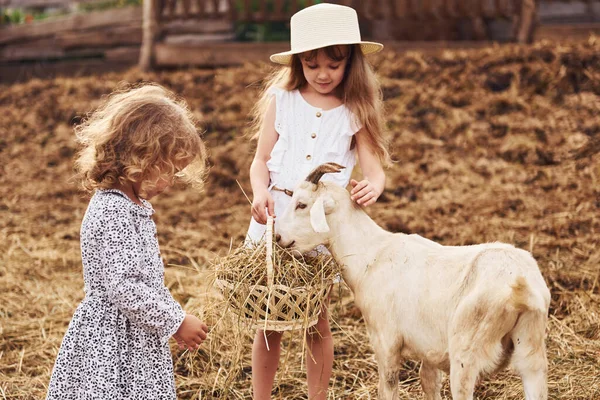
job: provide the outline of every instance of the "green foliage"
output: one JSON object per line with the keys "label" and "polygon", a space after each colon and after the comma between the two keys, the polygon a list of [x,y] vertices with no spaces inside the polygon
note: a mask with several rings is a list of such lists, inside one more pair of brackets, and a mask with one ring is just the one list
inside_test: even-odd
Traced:
{"label": "green foliage", "polygon": [[[289,21],[282,22],[267,22],[263,23],[247,22],[237,22],[235,25],[235,32],[236,40],[243,41],[290,41]],[[261,11],[260,4],[263,0],[253,0],[251,3],[251,11],[256,12]],[[237,12],[245,12],[244,1],[239,0],[235,3]],[[274,11],[274,0],[267,0],[266,9],[268,13]],[[283,2],[283,9],[284,13],[289,12],[292,2],[288,0]],[[299,8],[303,8],[307,6],[307,0],[298,0],[298,4]],[[323,3],[319,0],[314,3]]]}
{"label": "green foliage", "polygon": [[246,23],[239,22],[235,24],[235,35],[237,40],[242,41],[286,41],[290,39],[289,29],[286,22]]}
{"label": "green foliage", "polygon": [[26,14],[20,9],[0,9],[0,25],[16,24],[23,23],[25,19]]}
{"label": "green foliage", "polygon": [[[252,11],[260,11],[260,5],[264,0],[252,0],[251,5]],[[244,3],[245,5],[245,0],[239,0],[235,3],[237,11],[243,11],[245,8]],[[284,11],[288,11],[292,4],[292,0],[285,0],[283,3],[283,7]],[[266,6],[268,11],[272,11],[274,8],[274,0],[266,0],[267,5]],[[298,4],[299,8],[305,8],[308,2],[305,0],[298,0]],[[324,1],[318,0],[314,3],[321,3]]]}
{"label": "green foliage", "polygon": [[[36,20],[41,20],[59,15],[63,15],[68,13],[67,10],[47,12],[48,11],[28,10],[24,8],[4,9],[0,8],[0,26],[12,24],[20,24]],[[115,8],[120,8],[135,5],[141,5],[143,0],[107,0],[99,2],[84,4],[86,3],[78,4],[77,10],[81,12],[88,12],[105,10]]]}
{"label": "green foliage", "polygon": [[[39,12],[41,13],[37,13],[33,16],[34,18],[34,20],[42,20],[47,18],[52,14],[50,14],[46,12]],[[53,14],[51,15],[55,15],[57,14]]]}
{"label": "green foliage", "polygon": [[15,24],[29,23],[35,21],[42,20],[52,16],[62,15],[68,13],[65,10],[61,11],[54,11],[50,13],[45,11],[35,10],[28,10],[21,8],[16,8],[14,9],[0,9],[0,26],[4,25]]}
{"label": "green foliage", "polygon": [[88,3],[82,3],[78,5],[78,10],[86,12],[97,11],[105,10],[115,8],[121,8],[133,5],[141,5],[143,0],[105,0],[107,1]]}

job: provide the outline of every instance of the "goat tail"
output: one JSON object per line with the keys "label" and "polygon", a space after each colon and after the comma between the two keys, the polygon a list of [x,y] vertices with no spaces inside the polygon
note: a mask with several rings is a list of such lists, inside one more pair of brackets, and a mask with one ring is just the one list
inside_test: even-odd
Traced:
{"label": "goat tail", "polygon": [[510,295],[509,302],[517,311],[522,312],[529,310],[533,308],[531,304],[531,294],[529,286],[524,276],[518,276],[515,281],[511,286],[512,291]]}

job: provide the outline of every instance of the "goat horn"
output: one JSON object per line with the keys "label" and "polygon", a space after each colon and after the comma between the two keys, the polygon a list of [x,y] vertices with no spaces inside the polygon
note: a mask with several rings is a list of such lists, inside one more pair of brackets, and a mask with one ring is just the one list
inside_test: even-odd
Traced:
{"label": "goat horn", "polygon": [[310,182],[316,185],[325,173],[334,173],[341,172],[345,167],[336,163],[331,162],[322,164],[317,167],[307,176],[306,181]]}

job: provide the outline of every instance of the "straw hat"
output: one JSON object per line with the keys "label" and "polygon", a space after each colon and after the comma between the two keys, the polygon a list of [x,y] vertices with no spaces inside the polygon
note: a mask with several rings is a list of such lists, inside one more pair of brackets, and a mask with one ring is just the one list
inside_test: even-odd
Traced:
{"label": "straw hat", "polygon": [[277,53],[270,56],[270,61],[288,66],[293,55],[316,49],[334,45],[353,44],[359,44],[364,55],[380,51],[383,47],[381,43],[362,41],[356,11],[350,7],[326,3],[321,3],[304,9],[291,16],[291,51]]}

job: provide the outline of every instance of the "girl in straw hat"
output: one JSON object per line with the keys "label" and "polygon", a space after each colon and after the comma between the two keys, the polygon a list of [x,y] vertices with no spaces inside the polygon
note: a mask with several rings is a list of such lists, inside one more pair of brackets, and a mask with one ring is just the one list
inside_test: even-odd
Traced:
{"label": "girl in straw hat", "polygon": [[[281,214],[289,202],[289,191],[315,167],[325,162],[335,162],[346,167],[340,174],[327,174],[323,179],[332,181],[345,188],[350,182],[352,199],[360,206],[368,206],[376,202],[384,188],[385,178],[383,166],[389,163],[389,155],[383,135],[384,127],[380,87],[365,55],[382,50],[381,44],[361,40],[356,12],[350,7],[324,3],[305,8],[291,17],[291,51],[271,55],[270,60],[282,66],[267,80],[264,91],[253,112],[253,130],[258,141],[256,153],[250,169],[250,175],[253,192],[252,217],[247,236],[248,242],[257,242],[264,236],[267,211],[271,216]],[[309,399],[326,399],[333,361],[333,346],[327,310],[323,309],[318,324],[307,333],[307,374]],[[279,360],[281,333],[258,331],[254,339],[252,359],[252,380],[255,399],[269,399]],[[357,156],[363,175],[362,180],[357,181],[350,178]]]}
{"label": "girl in straw hat", "polygon": [[154,212],[149,200],[171,186],[177,177],[201,185],[206,157],[203,142],[185,103],[159,85],[145,85],[131,90],[114,93],[77,129],[79,142],[83,145],[76,163],[86,190],[94,192],[82,222],[80,237],[85,288],[85,296],[75,312],[61,345],[48,389],[47,400],[93,399],[172,399],[176,398],[172,360],[168,340],[173,336],[181,348],[195,349],[207,336],[207,326],[196,317],[185,313],[164,285],[163,266],[156,237],[156,227],[151,217]]}

